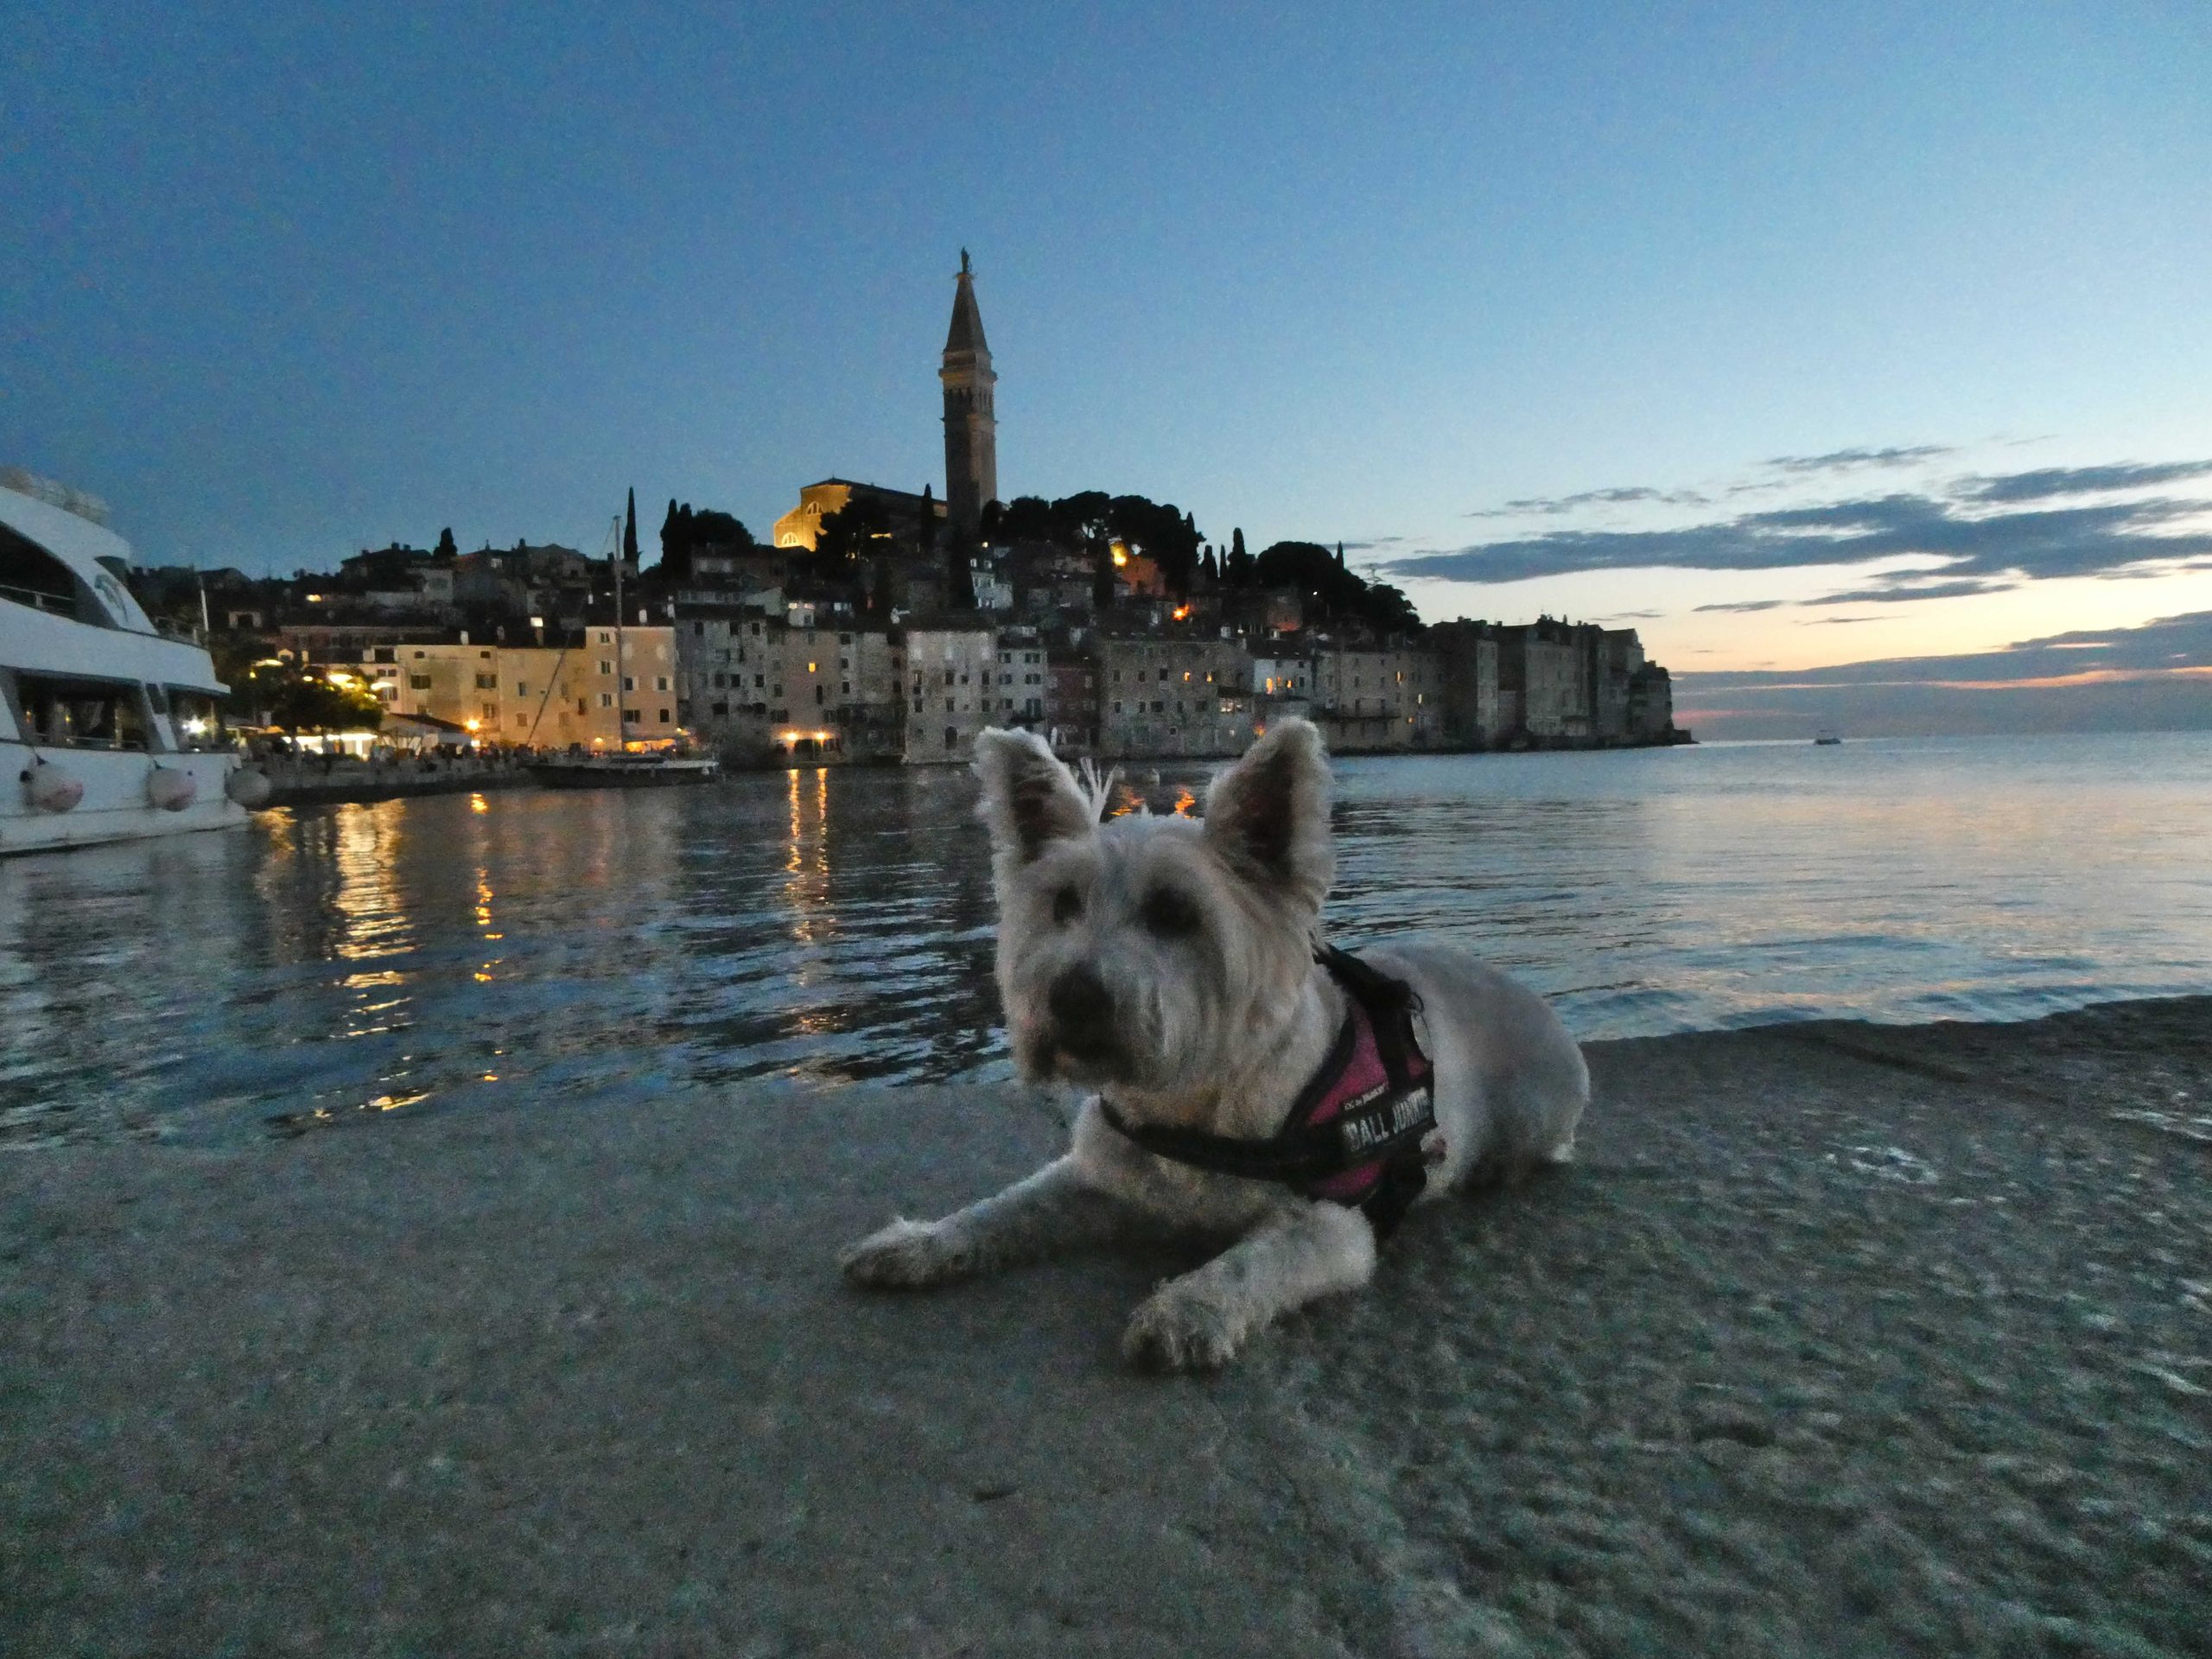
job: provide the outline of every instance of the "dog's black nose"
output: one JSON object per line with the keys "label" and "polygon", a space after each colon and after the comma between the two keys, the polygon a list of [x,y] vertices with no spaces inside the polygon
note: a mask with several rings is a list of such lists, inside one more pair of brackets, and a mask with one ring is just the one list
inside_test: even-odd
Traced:
{"label": "dog's black nose", "polygon": [[1046,998],[1059,1046],[1077,1057],[1098,1055],[1112,1046],[1114,1007],[1112,995],[1094,970],[1084,965],[1066,969],[1053,981]]}

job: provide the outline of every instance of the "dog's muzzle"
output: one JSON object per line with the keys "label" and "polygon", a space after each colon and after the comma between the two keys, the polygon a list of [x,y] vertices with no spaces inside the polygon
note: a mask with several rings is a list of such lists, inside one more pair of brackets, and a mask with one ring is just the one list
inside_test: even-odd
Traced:
{"label": "dog's muzzle", "polygon": [[1086,965],[1066,969],[1053,981],[1047,995],[1047,1008],[1052,1019],[1052,1045],[1060,1053],[1083,1065],[1096,1065],[1111,1059],[1118,1051],[1114,996],[1095,971]]}

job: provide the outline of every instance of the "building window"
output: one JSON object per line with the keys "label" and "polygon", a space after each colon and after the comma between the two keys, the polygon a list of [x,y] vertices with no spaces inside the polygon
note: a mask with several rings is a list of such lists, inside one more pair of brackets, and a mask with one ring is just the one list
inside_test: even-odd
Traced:
{"label": "building window", "polygon": [[663,708],[658,710],[658,721],[662,724],[667,724],[671,722],[671,712],[667,708]]}
{"label": "building window", "polygon": [[496,709],[494,705],[489,703],[481,705],[481,715],[483,719],[487,721],[496,721]]}
{"label": "building window", "polygon": [[640,716],[638,710],[626,708],[621,712],[621,720],[626,723],[636,723],[639,721]]}
{"label": "building window", "polygon": [[944,745],[948,751],[957,747],[958,737],[957,728],[948,727],[944,729]]}
{"label": "building window", "polygon": [[613,695],[602,692],[599,696],[599,706],[603,709],[611,709],[613,705]]}
{"label": "building window", "polygon": [[601,659],[598,664],[598,672],[601,677],[611,676],[613,672],[613,664],[612,661],[607,659]]}
{"label": "building window", "polygon": [[637,689],[634,677],[623,676],[621,684],[621,690],[626,693],[633,691]]}
{"label": "building window", "polygon": [[431,677],[426,674],[410,674],[409,680],[410,689],[418,691],[428,691],[431,686]]}
{"label": "building window", "polygon": [[670,689],[670,681],[666,676],[657,677],[656,690],[661,692],[667,692]]}

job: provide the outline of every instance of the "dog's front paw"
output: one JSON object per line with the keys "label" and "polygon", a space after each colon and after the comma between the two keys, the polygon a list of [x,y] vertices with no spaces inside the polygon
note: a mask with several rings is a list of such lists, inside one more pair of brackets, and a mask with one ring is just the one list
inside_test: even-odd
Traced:
{"label": "dog's front paw", "polygon": [[856,1285],[883,1287],[921,1287],[942,1283],[967,1275],[974,1268],[973,1254],[941,1223],[922,1223],[899,1219],[843,1251],[839,1260],[845,1276]]}
{"label": "dog's front paw", "polygon": [[1125,1332],[1122,1346],[1125,1357],[1143,1369],[1163,1371],[1216,1370],[1227,1363],[1236,1353],[1243,1335],[1229,1311],[1199,1293],[1178,1283],[1169,1283],[1154,1293],[1136,1311]]}

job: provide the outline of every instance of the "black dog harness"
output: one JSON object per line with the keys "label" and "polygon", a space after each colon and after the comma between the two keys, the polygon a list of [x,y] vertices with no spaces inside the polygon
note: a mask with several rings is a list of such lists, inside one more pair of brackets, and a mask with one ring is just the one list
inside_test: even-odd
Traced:
{"label": "black dog harness", "polygon": [[1266,1141],[1240,1139],[1181,1127],[1132,1123],[1102,1096],[1101,1109],[1109,1125],[1148,1153],[1197,1168],[1287,1185],[1306,1198],[1362,1208],[1379,1238],[1388,1237],[1425,1186],[1427,1163],[1442,1160],[1442,1145],[1425,1152],[1422,1141],[1435,1128],[1433,1071],[1414,1033],[1412,1017],[1421,1002],[1412,988],[1334,947],[1319,947],[1315,958],[1347,993],[1347,1014],[1328,1058],[1301,1090],[1280,1132]]}

